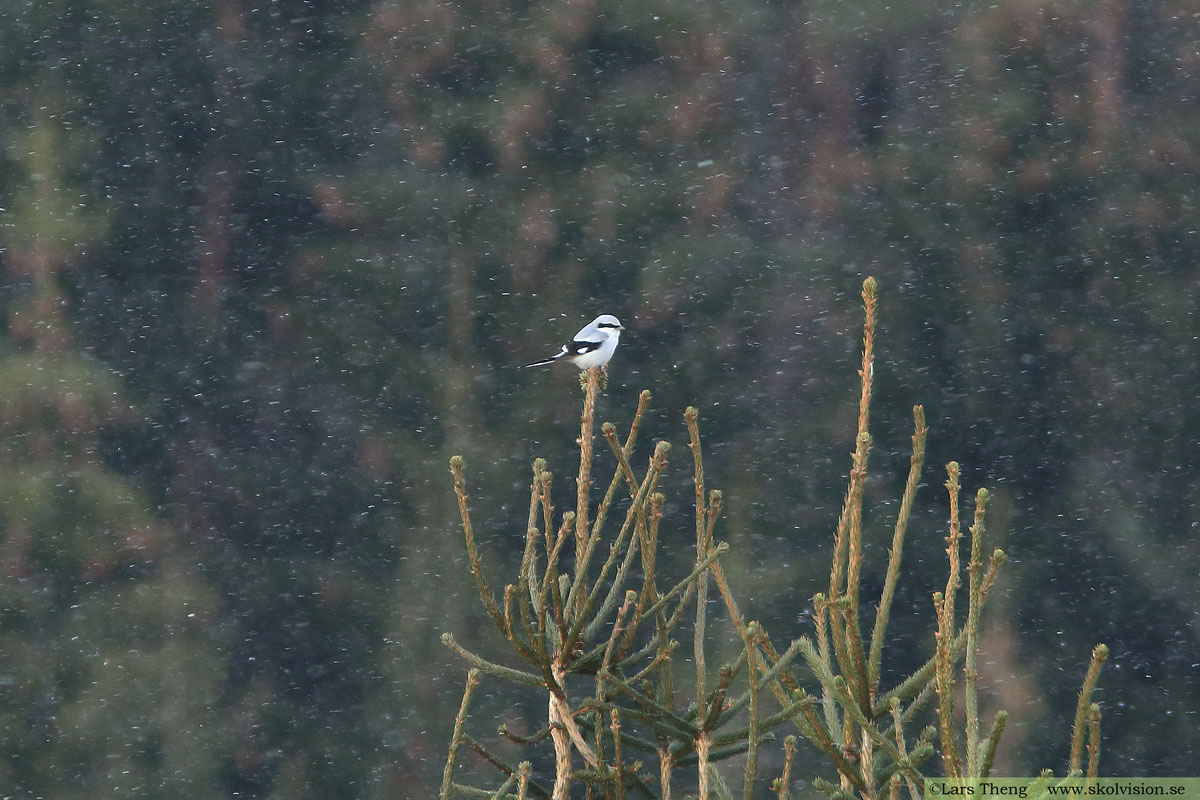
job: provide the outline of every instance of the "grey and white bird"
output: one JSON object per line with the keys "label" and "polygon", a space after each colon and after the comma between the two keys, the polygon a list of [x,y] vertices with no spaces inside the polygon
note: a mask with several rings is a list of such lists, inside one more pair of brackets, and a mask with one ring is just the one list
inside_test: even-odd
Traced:
{"label": "grey and white bird", "polygon": [[542,366],[564,359],[574,364],[581,370],[597,367],[605,367],[613,355],[618,343],[623,326],[615,316],[608,314],[602,314],[584,327],[554,356],[524,365],[524,367]]}

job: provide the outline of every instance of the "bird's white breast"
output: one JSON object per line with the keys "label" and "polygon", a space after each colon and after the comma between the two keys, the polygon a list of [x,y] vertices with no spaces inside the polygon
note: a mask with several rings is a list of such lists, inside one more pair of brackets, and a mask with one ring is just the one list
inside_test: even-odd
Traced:
{"label": "bird's white breast", "polygon": [[573,363],[582,370],[605,366],[611,358],[619,341],[619,333],[610,333],[600,347],[593,351],[582,355],[574,359]]}

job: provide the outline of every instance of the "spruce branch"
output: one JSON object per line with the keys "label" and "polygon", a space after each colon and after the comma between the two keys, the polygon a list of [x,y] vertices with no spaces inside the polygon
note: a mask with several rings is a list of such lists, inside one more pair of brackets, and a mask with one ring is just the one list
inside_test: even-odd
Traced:
{"label": "spruce branch", "polygon": [[968,613],[966,627],[967,638],[964,668],[966,727],[967,771],[968,777],[979,777],[980,752],[977,686],[979,674],[977,664],[979,623],[982,603],[982,568],[981,553],[986,507],[989,495],[986,489],[980,488],[976,495],[974,522],[970,530],[971,536],[970,558],[968,564]]}
{"label": "spruce branch", "polygon": [[596,397],[601,369],[593,367],[587,370],[587,378],[579,441],[580,451],[575,518],[576,568],[574,583],[583,585],[586,590],[587,576],[586,572],[587,562],[585,554],[588,549],[589,531],[589,499],[592,482],[591,473],[593,458],[593,444]]}
{"label": "spruce branch", "polygon": [[552,538],[554,529],[553,518],[554,507],[551,502],[551,492],[554,474],[550,471],[544,469],[540,471],[539,503],[542,513],[542,530],[544,537],[546,550],[549,551],[553,546]]}
{"label": "spruce branch", "polygon": [[[834,685],[840,696],[842,705],[855,720],[866,737],[870,739],[872,745],[880,747],[898,768],[902,770],[912,779],[919,789],[924,790],[924,779],[909,759],[902,757],[896,747],[863,713],[849,693],[844,680],[839,676]],[[873,769],[861,769],[861,776],[864,783],[873,780]],[[865,761],[861,766],[870,766]]]}
{"label": "spruce branch", "polygon": [[[759,704],[759,693],[760,683],[758,674],[761,670],[758,656],[756,640],[763,634],[757,622],[752,622],[747,629],[747,638],[744,642],[747,658],[747,663],[749,690],[749,723],[746,737],[747,745],[747,756],[744,768],[743,800],[753,800],[754,785],[757,772],[760,715]],[[698,516],[698,529],[701,523]]]}
{"label": "spruce branch", "polygon": [[448,632],[441,635],[441,642],[480,670],[517,683],[538,687],[544,687],[548,684],[545,678],[491,662],[466,649],[459,645],[452,634]]}
{"label": "spruce branch", "polygon": [[996,713],[992,728],[983,746],[979,773],[979,777],[986,778],[990,776],[999,742],[1007,721],[1007,711],[1001,710]]}
{"label": "spruce branch", "polygon": [[666,605],[682,592],[703,580],[707,574],[709,568],[724,554],[730,549],[728,543],[722,542],[708,550],[692,569],[690,573],[646,610],[647,615],[657,613]]}
{"label": "spruce branch", "polygon": [[947,777],[960,777],[962,773],[958,758],[953,727],[954,682],[953,669],[954,664],[953,647],[955,635],[955,598],[960,581],[959,543],[961,536],[959,513],[959,480],[960,470],[957,462],[951,461],[947,466],[948,479],[945,484],[948,491],[950,504],[950,530],[946,539],[949,562],[949,574],[945,591],[934,594],[934,603],[938,624],[936,634],[936,685],[938,697],[938,714],[941,730],[941,740],[943,767]]}
{"label": "spruce branch", "polygon": [[1100,734],[1101,712],[1099,704],[1093,703],[1089,706],[1088,725],[1088,740],[1087,744],[1088,764],[1086,775],[1090,779],[1097,777],[1100,748]]}
{"label": "spruce branch", "polygon": [[740,667],[745,664],[746,652],[744,647],[735,664],[725,664],[718,671],[718,686],[706,697],[698,697],[694,708],[696,717],[700,722],[701,729],[712,730],[719,726],[718,718],[723,716],[734,707],[731,703],[727,709],[725,701],[730,684],[736,675],[740,672]]}
{"label": "spruce branch", "polygon": [[[464,732],[463,741],[482,758],[506,776],[520,775],[521,770],[519,765],[515,768]],[[454,784],[453,789],[455,794],[477,797],[490,797],[489,793],[470,787]],[[527,790],[537,797],[547,800],[551,799],[551,792],[530,779],[527,783]]]}
{"label": "spruce branch", "polygon": [[525,800],[527,792],[532,786],[531,780],[532,764],[528,761],[524,761],[519,764],[518,768],[519,772],[518,795],[518,800]]}
{"label": "spruce branch", "polygon": [[[921,695],[937,690],[936,672],[939,656],[936,651],[923,665],[897,685],[882,695],[873,708],[873,716],[877,718],[887,713],[890,702],[894,698],[904,701],[916,699],[905,712],[906,722],[921,708],[927,703],[929,698]],[[955,662],[965,647],[966,641],[965,631],[960,631],[951,647],[950,656]],[[935,595],[935,611],[937,606],[937,599],[941,597],[940,592]]]}
{"label": "spruce branch", "polygon": [[[862,362],[859,372],[860,394],[855,444],[848,488],[836,529],[828,595],[828,620],[833,653],[852,693],[864,713],[871,709],[871,683],[869,663],[864,647],[859,617],[859,599],[863,552],[862,507],[868,460],[872,439],[868,428],[873,381],[874,343],[877,305],[876,284],[872,277],[863,282],[862,295],[865,310]],[[844,747],[853,747],[853,731],[850,726],[844,726],[842,737]]]}
{"label": "spruce branch", "polygon": [[785,757],[782,774],[772,782],[772,790],[777,794],[777,800],[790,800],[790,779],[796,748],[796,738],[793,734],[784,739]]}
{"label": "spruce branch", "polygon": [[[844,643],[840,649],[835,646],[835,653],[845,652],[848,658],[842,662],[842,669],[863,711],[870,710],[868,666],[859,621],[860,580],[863,556],[862,506],[868,459],[872,441],[869,431],[869,416],[873,385],[874,342],[877,319],[876,281],[869,277],[863,282],[862,295],[865,311],[862,363],[860,370],[860,396],[856,443],[846,507],[848,515],[846,537],[847,556],[844,616],[844,626],[834,625],[835,635],[843,631]],[[835,602],[840,598],[831,590],[830,600]]]}
{"label": "spruce branch", "polygon": [[[678,642],[673,640],[662,640],[661,644],[656,648],[656,652],[652,660],[648,663],[638,672],[629,677],[628,682],[633,684],[644,679],[653,671],[663,665],[669,665],[669,659],[678,646]],[[662,699],[670,701],[669,691],[663,693],[667,696]],[[669,686],[669,680],[659,684]]]}
{"label": "spruce branch", "polygon": [[1078,699],[1071,740],[1069,767],[1069,775],[1081,775],[1082,756],[1086,731],[1088,724],[1088,715],[1091,704],[1091,698],[1097,684],[1100,671],[1107,660],[1109,651],[1107,646],[1102,643],[1094,647],[1091,658]]}
{"label": "spruce branch", "polygon": [[616,777],[617,800],[624,800],[625,796],[623,776],[624,768],[621,746],[621,732],[620,711],[617,707],[610,710],[610,729],[612,733],[614,750],[614,770]]}
{"label": "spruce branch", "polygon": [[515,743],[526,745],[536,744],[546,740],[550,735],[550,730],[549,726],[542,728],[531,735],[525,736],[512,732],[508,727],[506,723],[501,723],[497,729],[497,734]]}
{"label": "spruce branch", "polygon": [[882,652],[894,596],[899,581],[901,560],[904,541],[923,466],[928,429],[926,425],[923,407],[919,405],[913,407],[914,431],[912,437],[912,451],[910,457],[910,468],[893,534],[884,586],[878,608],[870,646],[869,667],[870,692],[873,701],[878,691],[882,658]]}
{"label": "spruce branch", "polygon": [[[817,650],[822,666],[832,674],[833,666],[830,648],[829,619],[830,615],[828,599],[823,594],[819,593],[813,597],[814,614],[817,637]],[[825,690],[822,684],[822,709],[828,729],[834,737],[839,740],[843,738],[843,734],[841,721],[837,713],[836,704],[831,693]]]}
{"label": "spruce branch", "polygon": [[856,800],[855,795],[850,791],[844,789],[840,786],[832,784],[819,777],[815,777],[812,783],[813,787],[824,794],[832,800]]}
{"label": "spruce branch", "polygon": [[[757,683],[759,687],[770,687],[772,683],[777,682],[788,666],[801,651],[802,643],[801,638],[792,641],[782,655],[768,654],[768,660],[773,662],[770,667],[764,670]],[[732,702],[728,711],[733,712],[745,706],[751,700],[751,695],[748,691]],[[776,695],[783,702],[789,692],[780,687],[776,690]]]}
{"label": "spruce branch", "polygon": [[[703,461],[699,435],[698,412],[694,406],[689,406],[685,411],[684,415],[689,433],[689,447],[693,454],[694,468],[696,551],[697,564],[703,563],[709,549],[709,528],[706,522],[705,494]],[[694,629],[693,657],[695,664],[696,697],[703,698],[707,693],[707,669],[705,659],[705,641],[708,592],[707,587],[707,570],[703,569],[698,576],[695,586],[696,610]]]}
{"label": "spruce branch", "polygon": [[449,751],[443,774],[443,779],[440,792],[440,800],[450,800],[453,775],[457,757],[457,751],[462,741],[464,724],[468,711],[471,696],[479,683],[479,671],[476,667],[468,671],[459,711],[455,718]]}
{"label": "spruce branch", "polygon": [[[618,469],[611,479],[603,500],[598,508],[589,540],[589,552],[599,540],[607,515],[623,477]],[[630,426],[629,432],[621,449],[626,459],[632,453],[644,414],[652,397],[649,391],[643,390],[640,394],[637,408]],[[607,421],[601,427],[602,433],[611,444],[615,439],[615,426]]]}
{"label": "spruce branch", "polygon": [[513,784],[518,782],[518,774],[510,774],[496,791],[490,796],[490,800],[501,800],[508,797],[508,793]]}
{"label": "spruce branch", "polygon": [[[619,610],[613,624],[611,634],[604,647],[604,652],[600,667],[600,671],[607,671],[613,662],[614,654],[623,651],[617,649],[617,642],[621,640],[625,632],[625,620],[635,604],[637,593],[630,589],[626,594],[625,601]],[[598,696],[603,700],[603,682],[598,688]]]}
{"label": "spruce branch", "polygon": [[[695,740],[700,732],[692,722],[680,716],[637,689],[631,683],[624,680],[609,671],[602,671],[597,677],[610,683],[635,702],[645,715],[645,720],[651,723],[659,735],[667,735],[673,738],[689,741]],[[623,713],[629,715],[632,710],[626,709]]]}
{"label": "spruce branch", "polygon": [[517,585],[509,584],[505,586],[503,605],[505,623],[510,634],[509,641],[521,656],[532,663],[538,663],[539,657],[535,634],[526,626],[526,619],[518,615],[514,619],[514,609],[521,606],[521,598]]}
{"label": "spruce branch", "polygon": [[[880,685],[889,618],[897,593],[905,544],[923,466],[928,431],[922,406],[913,407],[912,451],[869,641],[864,634],[860,613],[865,550],[869,547],[863,505],[872,437],[869,428],[877,315],[876,284],[872,278],[863,282],[864,325],[858,417],[848,486],[837,521],[827,594],[813,596],[815,639],[797,638],[780,654],[761,625],[743,617],[721,560],[729,545],[713,541],[723,495],[707,488],[697,408],[684,411],[693,465],[695,547],[686,576],[668,583],[660,570],[659,537],[679,527],[665,522],[666,498],[658,489],[670,445],[658,443],[643,470],[634,468],[634,444],[651,396],[643,391],[623,442],[610,422],[599,427],[617,463],[593,513],[595,405],[604,375],[592,370],[581,373],[580,461],[573,508],[557,517],[551,502],[552,475],[541,458],[534,461],[520,570],[497,604],[486,581],[467,502],[461,457],[450,460],[471,569],[483,606],[513,650],[535,668],[529,672],[492,662],[461,647],[448,632],[442,641],[472,665],[471,675],[486,673],[545,693],[548,726],[529,737],[515,736],[502,726],[498,735],[518,745],[554,747],[554,786],[548,791],[532,781],[530,761],[512,767],[463,731],[471,688],[464,692],[442,786],[443,800],[453,796],[506,798],[533,796],[567,800],[573,783],[584,783],[588,798],[640,796],[669,800],[675,771],[694,768],[698,798],[732,797],[714,762],[741,754],[744,798],[753,798],[762,750],[775,737],[774,728],[789,721],[839,772],[840,786],[817,780],[813,787],[838,800],[898,800],[904,789],[915,800],[924,792],[923,765],[940,752],[947,776],[988,776],[1008,715],[999,711],[986,738],[980,738],[977,660],[982,609],[1005,556],[999,549],[984,557],[986,490],[978,490],[966,572],[967,606],[961,627],[955,611],[962,578],[958,464],[947,465],[951,528],[946,538],[948,576],[944,590],[934,594],[936,648],[926,663],[885,692]],[[1091,699],[1106,649],[1099,645],[1081,691],[1071,748],[1071,771],[1077,775],[1086,749],[1088,775],[1095,775],[1100,746],[1100,709]],[[741,647],[736,659],[710,676],[708,646],[717,629],[708,608],[710,575]],[[454,761],[464,743],[507,777],[497,790],[463,786],[453,781]],[[681,711],[673,687],[686,611],[694,611],[690,634],[694,701]],[[798,739],[784,740],[784,770],[770,787],[777,797],[788,797]],[[955,671],[963,658],[965,725],[955,732]],[[635,753],[657,760],[657,788],[630,755]],[[913,737],[906,729],[922,714],[935,720]],[[573,707],[566,688],[577,695],[590,675],[594,688]],[[820,684],[820,695],[802,690],[806,675]]]}
{"label": "spruce branch", "polygon": [[[902,760],[909,761],[909,755],[904,735],[901,704],[898,698],[893,698],[889,704],[893,722],[893,732],[895,737],[897,750]],[[921,794],[916,784],[910,775],[905,774],[903,777],[906,783],[911,800],[920,800]],[[898,794],[898,790],[893,789],[891,793],[894,798]]]}
{"label": "spruce branch", "polygon": [[[622,592],[629,571],[645,539],[646,511],[645,507],[647,499],[654,490],[666,465],[666,456],[670,446],[660,443],[651,459],[645,477],[632,493],[633,501],[627,513],[625,521],[596,582],[584,609],[593,608],[601,587],[617,560],[617,556],[627,537],[631,537],[625,551],[623,560],[598,611],[591,614],[592,621],[584,629],[583,637],[588,640],[594,639]],[[628,462],[623,451],[618,447],[613,451],[621,454],[618,461],[623,461],[623,468],[628,468]],[[573,632],[570,638],[574,641],[578,634]],[[579,622],[588,614],[581,614]],[[628,474],[632,480],[632,469]]]}
{"label": "spruce branch", "polygon": [[503,616],[496,604],[484,577],[481,560],[477,550],[475,538],[468,507],[468,496],[465,489],[464,464],[462,455],[455,455],[450,460],[450,470],[453,477],[470,564],[471,571],[477,585],[482,603],[499,631],[507,639],[511,637]]}

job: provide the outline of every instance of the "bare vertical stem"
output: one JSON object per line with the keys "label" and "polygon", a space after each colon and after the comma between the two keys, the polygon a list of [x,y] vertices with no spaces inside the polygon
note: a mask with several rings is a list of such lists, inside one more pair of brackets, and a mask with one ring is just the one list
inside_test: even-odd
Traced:
{"label": "bare vertical stem", "polygon": [[874,743],[870,735],[873,731],[869,730],[867,726],[863,726],[860,734],[858,771],[862,777],[864,784],[873,788],[875,783]]}
{"label": "bare vertical stem", "polygon": [[[695,407],[689,406],[684,414],[689,433],[689,447],[693,453],[694,469],[696,543],[696,559],[698,565],[706,557],[709,546],[708,535],[710,529],[706,523],[703,461],[698,426],[698,413]],[[706,678],[705,645],[708,571],[704,570],[698,577],[696,583],[696,611],[693,649],[696,672],[696,696],[699,707],[703,710],[707,695]]]}
{"label": "bare vertical stem", "polygon": [[[858,605],[859,583],[862,561],[862,487],[865,482],[868,456],[871,442],[869,434],[869,413],[873,382],[873,354],[876,323],[876,307],[875,282],[872,277],[864,281],[862,293],[865,313],[862,365],[860,369],[860,401],[855,454],[851,481],[852,489],[858,490],[855,501],[849,505],[851,517],[848,529],[848,562],[846,582],[846,595],[850,601],[848,611],[853,627],[858,628]],[[861,648],[861,639],[856,645]]]}
{"label": "bare vertical stem", "polygon": [[[578,587],[576,597],[581,599],[587,596],[586,587],[586,559],[582,558],[587,548],[589,533],[589,498],[591,486],[591,470],[593,458],[593,441],[596,398],[600,374],[600,368],[592,368],[587,371],[584,406],[581,417],[580,448],[580,461],[577,482],[577,496],[575,522],[575,531],[577,562],[576,566],[575,583]],[[574,609],[570,609],[567,614],[574,614]]]}
{"label": "bare vertical stem", "polygon": [[671,796],[671,782],[672,772],[674,765],[670,755],[670,746],[663,746],[658,750],[660,770],[660,794],[661,800],[670,800]]}
{"label": "bare vertical stem", "polygon": [[698,800],[709,800],[709,761],[710,739],[707,732],[702,731],[695,742],[697,757],[698,783]]}
{"label": "bare vertical stem", "polygon": [[961,536],[959,513],[959,483],[960,469],[957,462],[951,461],[947,466],[948,479],[946,483],[950,502],[950,531],[946,540],[949,563],[949,574],[945,592],[936,594],[934,600],[938,618],[938,627],[936,635],[936,664],[935,675],[938,697],[938,712],[941,734],[943,767],[947,777],[961,777],[961,768],[957,754],[953,728],[954,679],[953,674],[955,628],[954,600],[960,581],[959,543]]}
{"label": "bare vertical stem", "polygon": [[552,663],[552,674],[557,686],[551,686],[548,695],[548,719],[551,737],[555,753],[555,777],[551,800],[569,800],[571,779],[573,773],[570,735],[563,719],[562,710],[565,704],[555,692],[563,690],[563,681],[565,674],[560,660],[557,656]]}
{"label": "bare vertical stem", "polygon": [[467,678],[459,711],[455,719],[449,751],[443,774],[443,779],[439,796],[441,800],[447,800],[451,797],[453,776],[456,759],[457,751],[463,735],[463,727],[468,711],[471,696],[479,682],[479,669],[473,668],[468,671]]}
{"label": "bare vertical stem", "polygon": [[614,750],[614,770],[616,774],[616,788],[617,800],[625,800],[623,773],[623,766],[620,734],[621,728],[619,709],[613,708],[610,713]]}
{"label": "bare vertical stem", "polygon": [[747,738],[748,746],[744,774],[743,800],[753,800],[755,778],[757,771],[758,742],[759,734],[759,674],[761,670],[758,651],[758,638],[763,635],[757,622],[752,622],[748,628],[748,637],[745,642],[749,688],[749,724]]}
{"label": "bare vertical stem", "polygon": [[893,535],[885,581],[872,635],[869,659],[869,679],[871,699],[875,702],[880,676],[883,645],[890,616],[890,612],[899,578],[903,544],[922,470],[928,431],[922,406],[918,405],[913,407],[914,431],[912,437],[912,452],[910,458],[910,469],[902,498],[901,504]]}
{"label": "bare vertical stem", "polygon": [[968,614],[966,628],[966,650],[964,670],[965,692],[967,771],[968,777],[979,777],[980,758],[979,723],[977,696],[978,670],[977,661],[979,620],[983,601],[983,564],[981,550],[988,493],[986,489],[982,488],[977,491],[974,520],[971,530],[971,546],[968,567]]}

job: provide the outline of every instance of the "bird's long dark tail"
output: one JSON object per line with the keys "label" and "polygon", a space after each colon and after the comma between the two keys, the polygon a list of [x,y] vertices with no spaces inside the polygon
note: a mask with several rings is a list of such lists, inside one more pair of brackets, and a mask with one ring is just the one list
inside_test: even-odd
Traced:
{"label": "bird's long dark tail", "polygon": [[522,365],[521,368],[525,368],[548,365],[557,361],[562,356],[557,356],[541,360]]}

